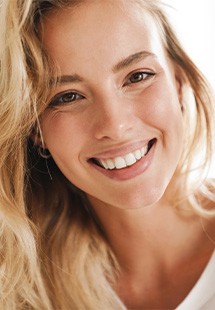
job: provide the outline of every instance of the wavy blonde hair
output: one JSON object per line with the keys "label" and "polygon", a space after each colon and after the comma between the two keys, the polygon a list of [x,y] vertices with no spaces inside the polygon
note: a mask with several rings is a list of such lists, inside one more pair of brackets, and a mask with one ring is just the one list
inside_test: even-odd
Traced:
{"label": "wavy blonde hair", "polygon": [[[2,0],[0,6],[0,165],[0,308],[6,309],[126,309],[113,290],[119,267],[96,216],[90,207],[85,194],[68,182],[59,170],[52,159],[44,159],[39,156],[37,148],[31,138],[40,132],[39,119],[46,106],[46,99],[53,81],[49,80],[51,72],[51,61],[45,53],[38,37],[38,28],[46,11],[61,7],[78,5],[84,1],[69,0]],[[213,192],[214,184],[205,181],[205,172],[208,168],[212,155],[214,103],[207,82],[181,47],[162,9],[159,0],[132,0],[138,5],[149,12],[156,22],[169,56],[183,75],[183,84],[191,90],[192,98],[183,96],[183,108],[186,130],[184,149],[173,180],[175,202],[184,198],[189,199],[192,208],[201,215],[214,216],[214,210],[208,210],[199,203],[197,193],[201,193],[210,199],[214,200]],[[189,178],[190,173],[193,168],[192,164],[202,148],[205,150],[198,168],[198,184]],[[126,6],[126,1],[119,2]]]}

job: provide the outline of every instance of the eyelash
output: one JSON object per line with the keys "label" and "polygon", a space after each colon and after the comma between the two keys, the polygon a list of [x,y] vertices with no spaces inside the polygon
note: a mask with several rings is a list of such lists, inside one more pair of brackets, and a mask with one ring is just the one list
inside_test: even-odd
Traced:
{"label": "eyelash", "polygon": [[55,107],[61,105],[65,105],[75,101],[84,99],[85,97],[76,92],[70,91],[66,91],[68,92],[63,92],[58,94],[50,101],[49,106],[50,107]]}
{"label": "eyelash", "polygon": [[[128,85],[140,83],[146,80],[155,75],[155,73],[150,71],[137,71],[129,75],[127,80],[131,79],[130,80],[130,82],[128,82],[126,81],[123,86],[127,86]],[[139,79],[135,81],[131,81],[132,78],[137,78]]]}
{"label": "eyelash", "polygon": [[[50,101],[49,106],[50,108],[55,107],[62,105],[66,105],[79,100],[85,99],[85,97],[78,93],[73,91],[66,91],[68,92],[63,92],[58,94]],[[136,71],[128,76],[128,77],[123,85],[124,87],[127,86],[134,84],[137,84],[149,79],[149,78],[154,76],[155,74],[154,72],[144,71]],[[134,79],[132,82],[132,78],[137,79],[136,82]]]}

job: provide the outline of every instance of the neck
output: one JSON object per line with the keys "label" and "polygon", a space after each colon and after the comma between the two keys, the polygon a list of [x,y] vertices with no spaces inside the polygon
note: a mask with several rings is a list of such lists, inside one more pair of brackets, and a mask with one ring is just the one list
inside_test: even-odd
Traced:
{"label": "neck", "polygon": [[174,208],[166,202],[160,202],[155,205],[138,209],[126,210],[107,205],[100,202],[93,201],[93,207],[106,234],[110,244],[122,268],[134,274],[136,269],[138,273],[141,265],[148,265],[148,260],[152,264],[165,266],[168,268],[176,268],[172,265],[178,264],[184,260],[189,256],[195,255],[199,245],[199,241],[204,235],[202,231],[199,219],[188,211],[179,212],[176,208]]}
{"label": "neck", "polygon": [[121,298],[128,308],[164,308],[173,309],[182,301],[192,288],[202,272],[210,257],[214,247],[207,238],[203,231],[200,223],[200,219],[187,209],[181,208],[180,211],[164,201],[160,202],[155,205],[139,209],[125,210],[104,204],[90,199],[97,216],[105,232],[111,246],[115,254],[120,266],[120,275],[117,281],[115,289],[120,298]]}

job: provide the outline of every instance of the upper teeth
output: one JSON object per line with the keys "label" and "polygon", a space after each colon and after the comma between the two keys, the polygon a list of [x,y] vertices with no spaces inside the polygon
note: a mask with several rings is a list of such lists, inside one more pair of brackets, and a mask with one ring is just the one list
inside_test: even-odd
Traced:
{"label": "upper teeth", "polygon": [[148,145],[146,145],[140,149],[138,149],[123,156],[115,157],[117,158],[105,159],[97,159],[102,166],[106,169],[121,169],[132,165],[142,158],[144,156],[145,156],[148,150]]}

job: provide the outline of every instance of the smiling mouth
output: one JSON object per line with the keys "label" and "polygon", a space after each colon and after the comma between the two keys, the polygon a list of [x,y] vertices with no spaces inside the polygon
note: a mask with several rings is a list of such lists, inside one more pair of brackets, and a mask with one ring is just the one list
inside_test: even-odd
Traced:
{"label": "smiling mouth", "polygon": [[125,168],[130,167],[147,155],[154,144],[156,143],[157,139],[155,138],[150,140],[147,144],[140,149],[138,149],[132,152],[128,153],[123,156],[119,156],[114,158],[107,159],[91,158],[89,161],[95,165],[107,170],[121,169]]}

